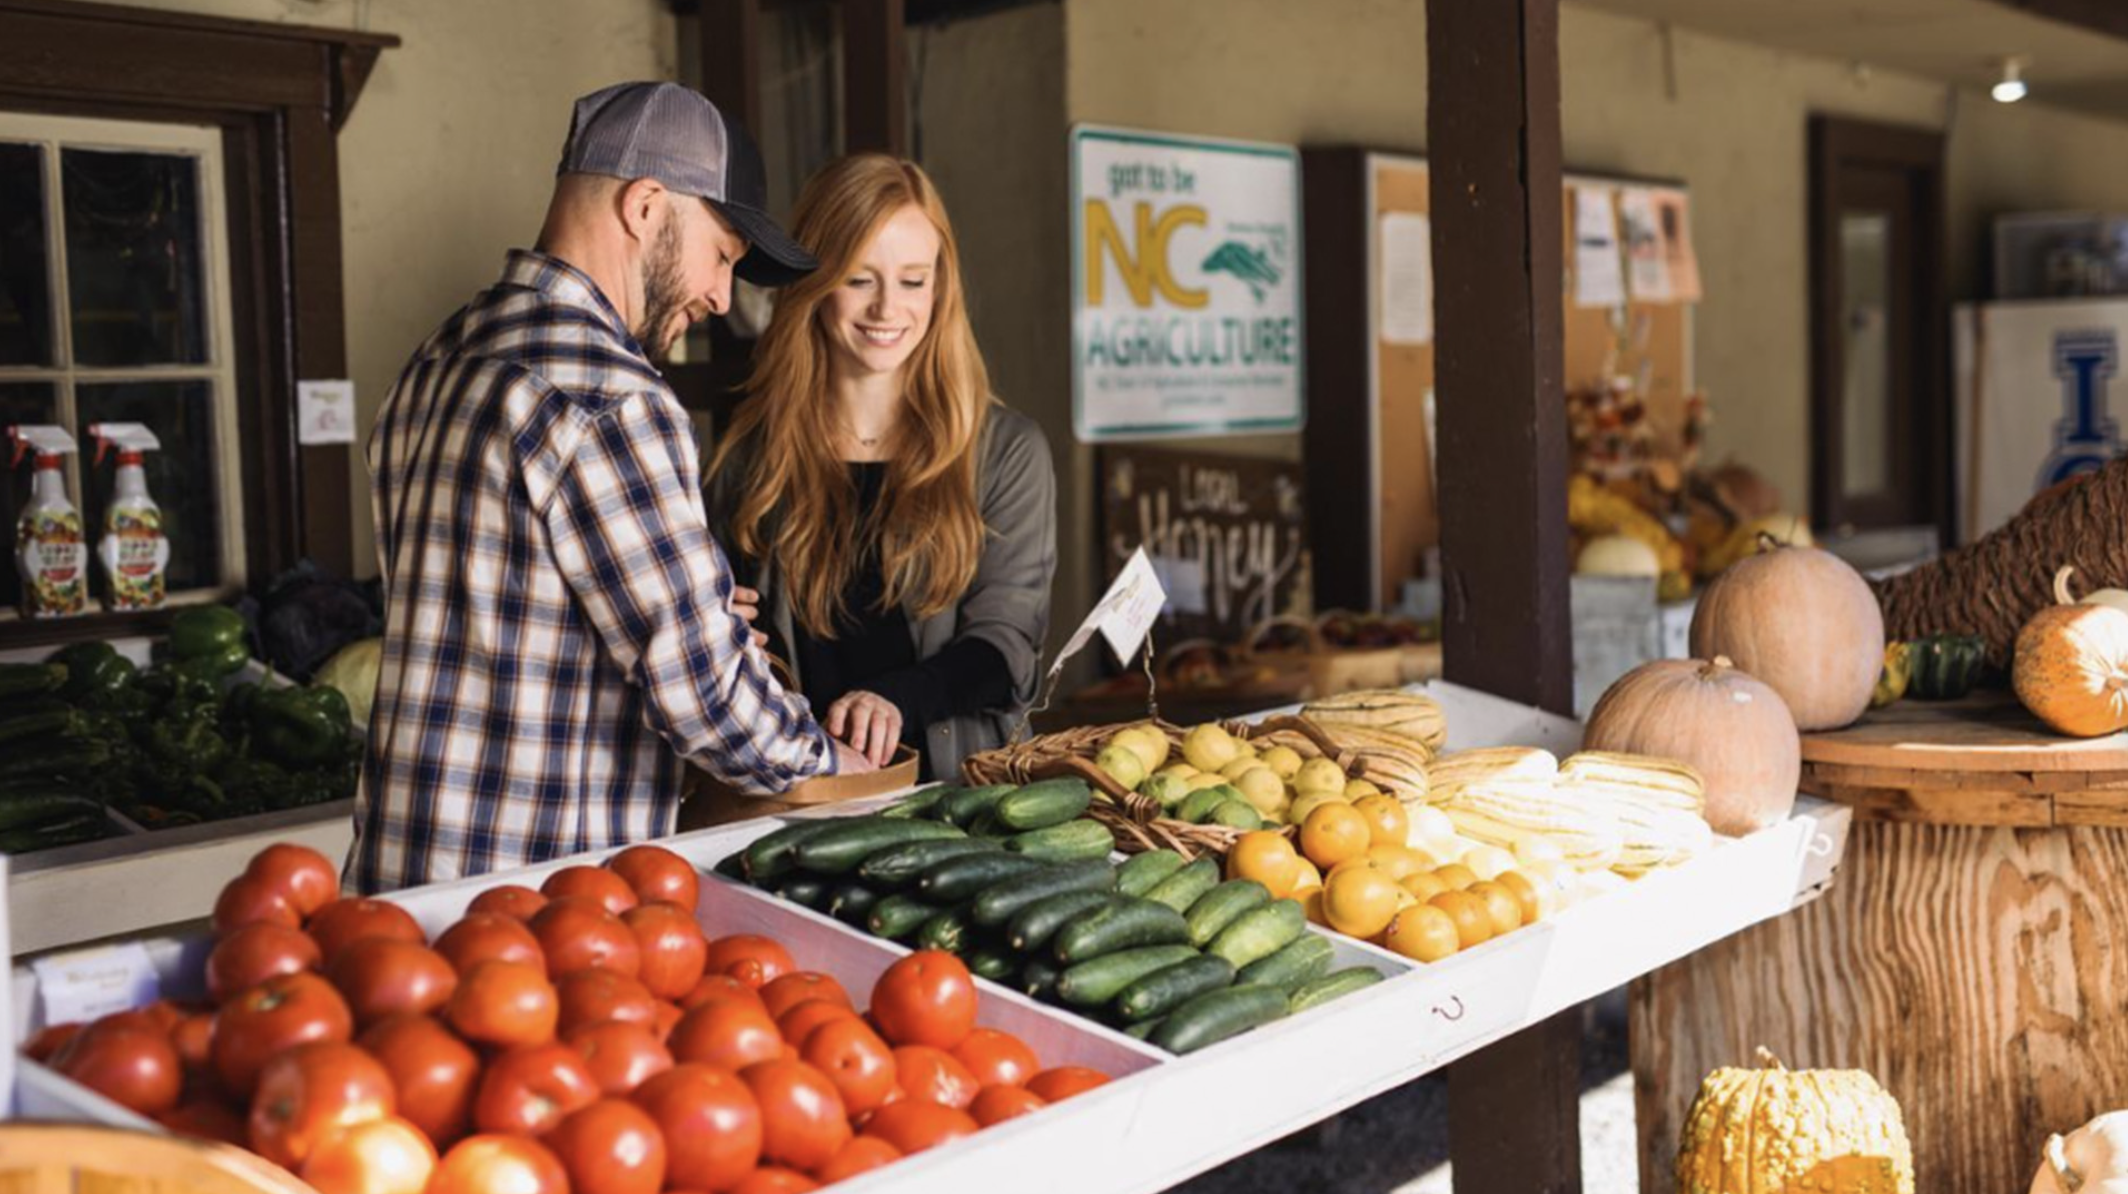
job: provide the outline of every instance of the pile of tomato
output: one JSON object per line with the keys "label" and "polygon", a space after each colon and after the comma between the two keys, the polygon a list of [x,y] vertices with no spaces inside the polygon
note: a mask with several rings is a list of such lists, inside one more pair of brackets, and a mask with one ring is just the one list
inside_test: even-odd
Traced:
{"label": "pile of tomato", "polygon": [[835,977],[803,970],[777,941],[753,934],[707,938],[695,918],[700,876],[686,860],[655,845],[626,849],[604,865],[557,870],[536,890],[515,884],[489,888],[433,943],[403,907],[379,899],[339,897],[335,867],[315,851],[285,843],[263,850],[220,895],[205,976],[207,1005],[168,1002],[40,1032],[24,1053],[171,1130],[251,1148],[326,1194],[765,1194],[809,1190],[978,1131],[1105,1082],[1104,1074],[1078,1067],[1045,1068],[1022,1040],[976,1024],[979,995],[967,968],[949,953],[916,952],[884,970],[862,1014]]}

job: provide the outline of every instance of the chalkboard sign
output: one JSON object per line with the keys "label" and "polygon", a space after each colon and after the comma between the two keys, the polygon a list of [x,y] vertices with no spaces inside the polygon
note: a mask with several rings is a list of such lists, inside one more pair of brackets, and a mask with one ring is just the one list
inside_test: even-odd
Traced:
{"label": "chalkboard sign", "polygon": [[1232,643],[1261,621],[1278,614],[1306,614],[1311,585],[1300,463],[1174,450],[1111,446],[1101,450],[1103,579],[1114,578],[1135,549],[1144,545],[1170,596],[1156,634],[1156,648],[1199,636]]}

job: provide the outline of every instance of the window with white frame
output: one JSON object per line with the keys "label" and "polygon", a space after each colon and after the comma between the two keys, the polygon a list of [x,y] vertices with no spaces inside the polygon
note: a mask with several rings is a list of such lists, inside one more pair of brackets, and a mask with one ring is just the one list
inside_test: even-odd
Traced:
{"label": "window with white frame", "polygon": [[[144,423],[163,445],[145,461],[149,490],[161,508],[171,550],[167,578],[172,603],[218,597],[242,585],[243,552],[229,278],[220,133],[214,128],[0,112],[0,424],[57,423],[76,437],[82,451],[67,462],[69,486],[92,542],[100,537],[112,480],[112,460],[97,469],[89,425],[105,422]],[[0,600],[10,617],[20,600],[19,579],[12,565],[16,516],[29,491],[26,465],[0,486],[0,536],[9,558],[0,568]],[[99,599],[108,593],[99,573],[90,588]]]}

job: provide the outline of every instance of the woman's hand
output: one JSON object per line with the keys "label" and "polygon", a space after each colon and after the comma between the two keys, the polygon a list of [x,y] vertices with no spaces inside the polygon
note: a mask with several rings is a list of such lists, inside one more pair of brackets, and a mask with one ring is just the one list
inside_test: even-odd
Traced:
{"label": "woman's hand", "polygon": [[730,603],[731,612],[747,623],[751,630],[754,646],[764,646],[768,640],[765,633],[752,627],[760,615],[760,595],[757,591],[741,586],[734,586]]}
{"label": "woman's hand", "polygon": [[830,735],[848,744],[871,761],[875,767],[884,767],[889,763],[900,740],[903,719],[900,711],[893,703],[878,695],[864,690],[851,690],[835,700],[828,708],[824,725]]}

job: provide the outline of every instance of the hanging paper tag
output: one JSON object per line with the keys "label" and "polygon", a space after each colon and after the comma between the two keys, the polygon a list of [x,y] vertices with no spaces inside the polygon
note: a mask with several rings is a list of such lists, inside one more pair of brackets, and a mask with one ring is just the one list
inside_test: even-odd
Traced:
{"label": "hanging paper tag", "polygon": [[1052,675],[1059,671],[1067,659],[1078,652],[1097,632],[1105,639],[1121,664],[1128,665],[1165,604],[1166,594],[1143,547],[1135,551],[1104,595],[1059,652],[1049,670]]}
{"label": "hanging paper tag", "polygon": [[354,382],[346,379],[308,380],[298,382],[298,443],[305,446],[355,443],[356,419]]}
{"label": "hanging paper tag", "polygon": [[38,978],[46,1025],[93,1020],[102,1016],[151,1004],[159,998],[159,980],[145,947],[138,943],[127,943],[39,959],[30,964]]}

